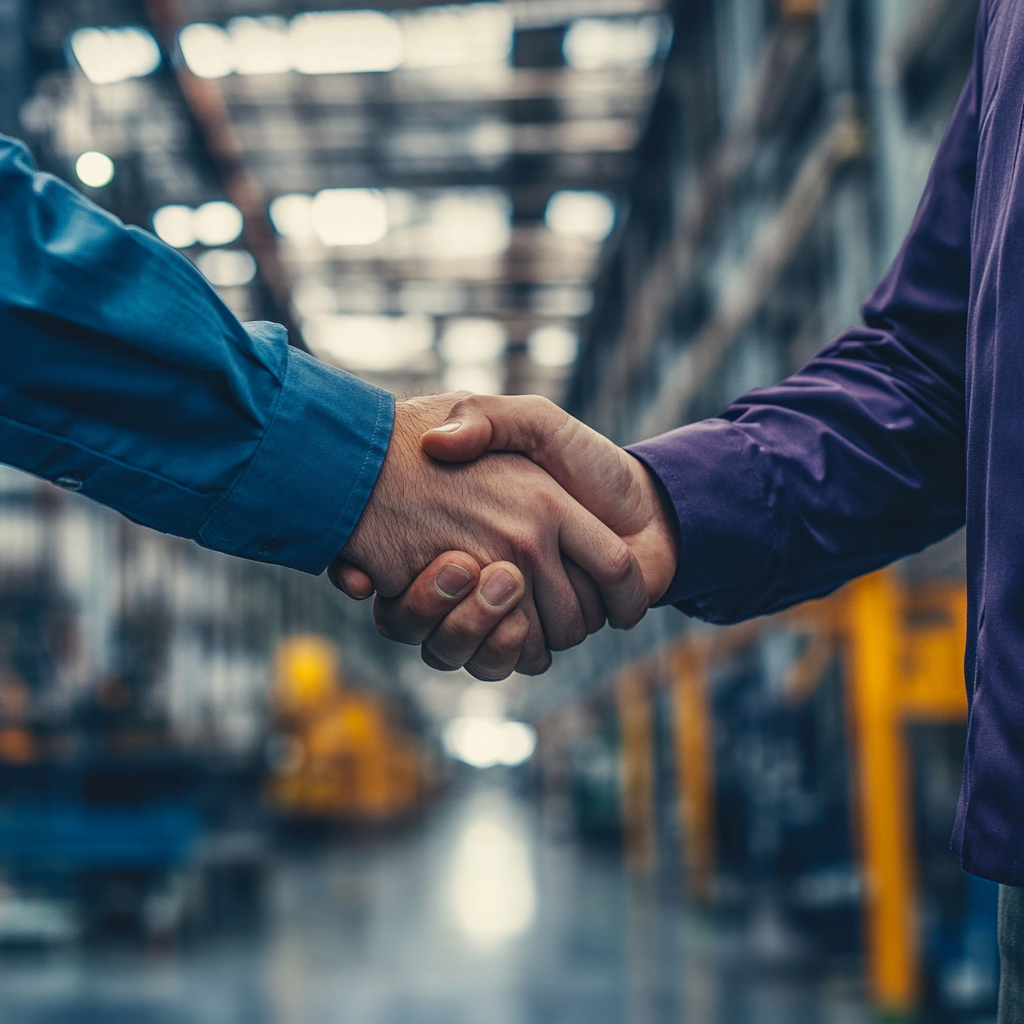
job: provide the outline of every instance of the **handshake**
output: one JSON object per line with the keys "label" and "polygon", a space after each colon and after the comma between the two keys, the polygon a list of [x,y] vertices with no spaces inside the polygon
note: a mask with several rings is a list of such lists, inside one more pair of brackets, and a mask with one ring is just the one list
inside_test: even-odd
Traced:
{"label": "handshake", "polygon": [[422,646],[424,662],[447,671],[463,666],[478,678],[497,681],[513,671],[540,674],[551,665],[551,651],[574,647],[607,622],[614,628],[632,628],[664,593],[675,574],[678,544],[676,518],[660,485],[641,462],[543,397],[470,397],[458,393],[398,402],[392,437],[376,486],[348,543],[328,571],[334,585],[358,600],[376,593],[374,619],[383,637]]}

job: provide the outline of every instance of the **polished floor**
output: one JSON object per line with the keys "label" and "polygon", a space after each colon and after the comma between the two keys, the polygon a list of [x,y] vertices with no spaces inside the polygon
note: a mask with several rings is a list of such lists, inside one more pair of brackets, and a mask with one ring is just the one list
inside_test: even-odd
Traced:
{"label": "polished floor", "polygon": [[628,882],[614,858],[584,849],[542,827],[533,808],[489,783],[447,803],[425,826],[400,840],[344,846],[330,852],[288,859],[275,870],[268,923],[254,934],[178,949],[78,949],[0,957],[0,1024],[862,1024],[868,1020],[850,980],[749,969],[736,944],[687,917],[646,886]]}

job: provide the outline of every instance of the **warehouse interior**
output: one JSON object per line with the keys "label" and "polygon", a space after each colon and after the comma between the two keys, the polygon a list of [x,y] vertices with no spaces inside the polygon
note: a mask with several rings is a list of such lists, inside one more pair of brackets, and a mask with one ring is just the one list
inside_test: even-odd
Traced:
{"label": "warehouse interior", "polygon": [[[737,626],[714,627],[656,608],[631,632],[604,631],[556,657],[547,675],[487,683],[426,667],[416,651],[378,637],[369,606],[349,601],[324,579],[233,558],[137,526],[69,491],[0,466],[0,1020],[5,1024],[856,1024],[876,1020],[994,1024],[997,992],[996,885],[963,874],[949,848],[965,744],[965,567],[960,535],[806,606]],[[239,319],[283,322],[294,345],[402,396],[449,391],[546,395],[621,445],[715,413],[738,393],[784,378],[847,325],[900,246],[971,60],[976,4],[968,0],[491,0],[429,6],[406,0],[365,8],[333,0],[0,0],[0,131],[26,141],[37,163],[124,221],[153,232],[192,261]]]}

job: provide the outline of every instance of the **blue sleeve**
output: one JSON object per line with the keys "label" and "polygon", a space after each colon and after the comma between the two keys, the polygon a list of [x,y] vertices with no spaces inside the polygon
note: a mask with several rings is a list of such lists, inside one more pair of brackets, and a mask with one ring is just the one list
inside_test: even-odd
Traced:
{"label": "blue sleeve", "polygon": [[934,542],[964,524],[966,487],[965,363],[971,256],[971,220],[978,147],[978,67],[976,63],[942,142],[912,228],[892,267],[863,307],[865,326],[844,332],[799,372],[777,385],[743,395],[716,418],[687,426],[630,448],[660,478],[677,512],[681,541],[677,574],[662,601],[709,621],[725,623],[775,611],[827,593],[848,580]]}
{"label": "blue sleeve", "polygon": [[54,177],[36,172],[24,145],[0,135],[0,461],[77,490],[143,524],[233,554],[319,573],[345,544],[375,484],[391,433],[394,405],[391,395],[290,347],[283,327],[270,324],[240,324],[188,260],[144,231],[124,225]]}

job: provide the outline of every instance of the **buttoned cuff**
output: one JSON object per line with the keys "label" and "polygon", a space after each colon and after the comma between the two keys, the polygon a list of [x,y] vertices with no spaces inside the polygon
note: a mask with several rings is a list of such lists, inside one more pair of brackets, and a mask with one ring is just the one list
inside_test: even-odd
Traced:
{"label": "buttoned cuff", "polygon": [[205,546],[249,559],[284,565],[312,574],[320,574],[347,543],[375,484],[389,444],[394,418],[393,395],[289,347],[284,379],[274,412],[254,455],[229,493],[201,527],[198,540]]}
{"label": "buttoned cuff", "polygon": [[728,621],[734,618],[728,595],[750,587],[765,576],[771,551],[769,494],[763,478],[763,462],[757,445],[741,430],[726,421],[713,419],[692,424],[628,447],[628,451],[643,462],[661,482],[675,510],[679,529],[679,553],[676,574],[658,605],[675,604],[686,613],[713,621]]}

